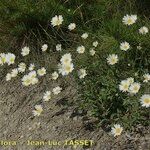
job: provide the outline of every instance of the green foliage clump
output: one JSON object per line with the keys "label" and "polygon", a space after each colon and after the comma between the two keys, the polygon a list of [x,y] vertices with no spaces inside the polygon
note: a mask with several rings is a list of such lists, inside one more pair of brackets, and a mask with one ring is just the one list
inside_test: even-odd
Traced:
{"label": "green foliage clump", "polygon": [[[117,0],[111,3],[112,12],[109,19],[107,15],[102,18],[101,26],[96,29],[97,34],[94,33],[92,34],[97,36],[94,37],[99,41],[99,45],[96,49],[96,55],[93,57],[88,56],[87,55],[88,59],[80,60],[79,65],[87,69],[88,75],[85,77],[84,82],[82,80],[78,83],[82,85],[80,90],[81,91],[81,108],[83,108],[91,111],[92,114],[99,119],[101,123],[107,123],[109,124],[118,123],[122,124],[125,128],[132,129],[131,127],[133,127],[138,124],[149,125],[149,112],[148,108],[143,108],[140,103],[140,97],[144,94],[149,94],[149,83],[143,83],[143,75],[149,72],[150,60],[150,52],[149,54],[150,45],[149,41],[150,35],[139,35],[138,29],[143,26],[149,27],[150,25],[148,18],[144,18],[142,14],[139,13],[139,9],[135,8],[132,1],[131,5],[126,4],[130,1],[125,4],[124,2],[116,4]],[[135,95],[124,93],[119,90],[119,85],[121,81],[126,79],[130,77],[133,77],[135,81],[141,83],[141,88],[139,92]],[[137,23],[131,26],[127,26],[122,23],[122,17],[127,14],[138,14],[138,19]],[[117,54],[119,58],[119,61],[116,65],[112,66],[108,64],[106,59],[109,54]],[[127,52],[122,51],[119,47],[121,42],[123,42],[126,41],[130,43],[131,47]],[[138,45],[141,45],[142,49],[137,48]]]}

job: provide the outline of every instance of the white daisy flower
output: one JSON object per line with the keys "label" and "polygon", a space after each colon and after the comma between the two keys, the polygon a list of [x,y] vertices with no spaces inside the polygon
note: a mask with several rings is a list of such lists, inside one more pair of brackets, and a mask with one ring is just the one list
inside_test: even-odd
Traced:
{"label": "white daisy flower", "polygon": [[44,76],[46,74],[46,70],[43,66],[42,68],[37,70],[38,75],[40,76]]}
{"label": "white daisy flower", "polygon": [[54,88],[53,89],[52,91],[54,95],[57,95],[61,92],[62,88],[58,86]]}
{"label": "white daisy flower", "polygon": [[39,80],[38,79],[36,76],[35,78],[31,78],[31,84],[33,85],[37,84]]}
{"label": "white daisy flower", "polygon": [[94,47],[97,47],[98,45],[98,41],[94,41],[93,44]]}
{"label": "white daisy flower", "polygon": [[117,63],[118,61],[118,56],[116,54],[112,54],[107,57],[107,62],[108,64],[113,65]]}
{"label": "white daisy flower", "polygon": [[60,60],[61,63],[65,65],[66,65],[70,64],[72,60],[71,55],[70,53],[66,53],[68,54],[64,54]]}
{"label": "white daisy flower", "polygon": [[88,37],[88,33],[84,33],[80,36],[84,39],[87,39]]}
{"label": "white daisy flower", "polygon": [[128,15],[127,13],[127,15],[123,17],[122,21],[125,25],[129,25],[129,26],[135,23],[136,23],[137,17],[137,15]]}
{"label": "white daisy flower", "polygon": [[130,84],[134,83],[134,78],[130,77],[128,78],[127,79],[127,80],[129,83]]}
{"label": "white daisy flower", "polygon": [[76,24],[74,23],[70,23],[68,27],[68,28],[70,31],[75,29],[76,28]]}
{"label": "white daisy flower", "polygon": [[64,76],[69,74],[70,73],[74,70],[74,67],[73,63],[71,63],[66,65],[60,64],[58,66],[59,70],[58,68],[59,72],[60,73]]}
{"label": "white daisy flower", "polygon": [[25,86],[33,85],[37,83],[38,83],[38,79],[37,76],[36,71],[32,71],[30,72],[26,75],[23,76],[22,80],[22,84]]}
{"label": "white daisy flower", "polygon": [[6,61],[8,64],[9,65],[14,64],[16,56],[14,54],[10,53],[9,53],[7,54],[6,55]]}
{"label": "white daisy flower", "polygon": [[56,47],[56,51],[61,51],[62,49],[62,45],[61,44],[57,44]]}
{"label": "white daisy flower", "polygon": [[26,64],[22,62],[18,65],[18,71],[21,73],[25,72],[26,68]]}
{"label": "white daisy flower", "polygon": [[125,41],[126,42],[122,42],[120,45],[120,49],[124,51],[126,51],[130,48],[130,44],[129,43]]}
{"label": "white daisy flower", "polygon": [[57,15],[59,16],[55,15],[52,19],[51,22],[51,24],[54,28],[56,26],[60,26],[62,24],[63,20],[63,19],[62,15]]}
{"label": "white daisy flower", "polygon": [[148,73],[143,75],[144,79],[144,81],[142,82],[144,82],[148,83],[146,82],[150,81],[150,74]]}
{"label": "white daisy flower", "polygon": [[1,59],[1,65],[5,64],[7,60],[6,58],[6,54],[5,53],[1,53],[0,55]]}
{"label": "white daisy flower", "polygon": [[73,71],[74,70],[74,66],[73,63],[69,63],[71,64],[63,65],[62,66],[64,67],[62,67],[64,71],[64,73],[61,73],[67,75]]}
{"label": "white daisy flower", "polygon": [[49,101],[51,98],[51,92],[50,91],[46,91],[44,94],[43,99],[43,101]]}
{"label": "white daisy flower", "polygon": [[143,97],[140,98],[140,100],[142,106],[147,108],[150,107],[150,95],[149,94],[145,94],[141,96]]}
{"label": "white daisy flower", "polygon": [[32,79],[29,75],[24,75],[22,79],[22,84],[25,86],[29,86],[32,82],[31,83]]}
{"label": "white daisy flower", "polygon": [[119,86],[120,91],[125,92],[127,92],[129,89],[130,84],[128,80],[122,80]]}
{"label": "white daisy flower", "polygon": [[32,78],[36,78],[37,74],[36,71],[33,71],[29,72],[28,76],[30,76]]}
{"label": "white daisy flower", "polygon": [[40,116],[43,111],[43,107],[40,105],[35,105],[35,110],[32,111],[33,115],[36,116]]}
{"label": "white daisy flower", "polygon": [[81,45],[81,46],[78,47],[77,50],[78,53],[81,54],[85,52],[85,47]]}
{"label": "white daisy flower", "polygon": [[30,51],[29,47],[24,46],[26,47],[22,48],[22,50],[21,55],[24,56],[28,55],[30,52]]}
{"label": "white daisy flower", "polygon": [[137,45],[137,49],[140,50],[143,48],[139,45],[138,47]]}
{"label": "white daisy flower", "polygon": [[81,69],[78,71],[78,75],[80,79],[84,78],[87,74],[85,69]]}
{"label": "white daisy flower", "polygon": [[150,30],[146,27],[144,26],[139,29],[139,33],[144,35],[148,33],[149,31]]}
{"label": "white daisy flower", "polygon": [[122,128],[119,124],[115,124],[114,127],[111,128],[111,132],[113,136],[114,134],[114,137],[121,135],[121,134],[123,130],[123,126]]}
{"label": "white daisy flower", "polygon": [[132,94],[134,94],[138,93],[139,89],[140,91],[140,85],[141,87],[140,83],[138,83],[134,82],[134,84],[133,82],[129,88],[129,92]]}
{"label": "white daisy flower", "polygon": [[59,75],[56,71],[52,73],[52,79],[54,80],[58,80],[56,79],[60,76]]}
{"label": "white daisy flower", "polygon": [[16,68],[12,70],[11,73],[11,77],[16,77],[18,74],[18,69]]}
{"label": "white daisy flower", "polygon": [[11,74],[12,73],[7,73],[6,77],[6,81],[10,81],[12,77]]}
{"label": "white daisy flower", "polygon": [[43,52],[44,52],[48,49],[48,45],[46,44],[42,45],[42,49],[41,47],[42,51]]}
{"label": "white daisy flower", "polygon": [[35,66],[34,64],[30,64],[29,68],[29,72],[30,71],[34,70]]}
{"label": "white daisy flower", "polygon": [[96,52],[93,48],[91,49],[90,50],[90,55],[93,56],[94,56]]}

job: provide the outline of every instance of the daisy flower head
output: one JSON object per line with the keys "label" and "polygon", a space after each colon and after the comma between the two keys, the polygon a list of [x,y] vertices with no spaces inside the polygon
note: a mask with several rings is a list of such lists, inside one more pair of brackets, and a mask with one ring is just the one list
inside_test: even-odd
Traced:
{"label": "daisy flower head", "polygon": [[119,59],[118,60],[118,55],[114,54],[112,54],[107,57],[107,62],[109,65],[113,65],[117,63]]}
{"label": "daisy flower head", "polygon": [[60,73],[64,76],[69,74],[70,73],[74,70],[74,66],[73,63],[69,63],[71,64],[63,65],[65,64],[60,64],[58,65],[59,69],[59,73]]}
{"label": "daisy flower head", "polygon": [[11,73],[11,77],[16,77],[18,74],[18,69],[16,68],[12,70]]}
{"label": "daisy flower head", "polygon": [[5,53],[1,53],[0,55],[1,61],[1,65],[5,64],[7,60],[6,58],[6,54]]}
{"label": "daisy flower head", "polygon": [[32,78],[28,75],[24,75],[22,79],[22,84],[25,86],[29,86],[31,84]]}
{"label": "daisy flower head", "polygon": [[93,48],[91,49],[90,50],[90,55],[93,56],[94,56],[96,52]]}
{"label": "daisy flower head", "polygon": [[18,71],[21,73],[25,72],[26,68],[26,64],[22,62],[18,65]]}
{"label": "daisy flower head", "polygon": [[38,79],[36,76],[35,78],[31,78],[31,84],[33,85],[37,84],[39,80]]}
{"label": "daisy flower head", "polygon": [[137,48],[139,50],[143,49],[142,48],[141,45],[138,45]]}
{"label": "daisy flower head", "polygon": [[53,75],[51,75],[53,80],[58,80],[56,79],[60,76],[59,75],[56,71],[51,74]]}
{"label": "daisy flower head", "polygon": [[97,47],[98,45],[98,41],[94,41],[93,44],[94,47]]}
{"label": "daisy flower head", "polygon": [[40,76],[44,76],[46,74],[46,70],[43,66],[42,68],[37,70],[38,75]]}
{"label": "daisy flower head", "polygon": [[73,63],[69,63],[71,64],[63,65],[63,69],[65,73],[65,75],[67,75],[73,71],[74,70],[74,66]]}
{"label": "daisy flower head", "polygon": [[70,53],[66,53],[68,54],[64,54],[60,60],[61,64],[67,65],[71,63],[72,60],[71,55]]}
{"label": "daisy flower head", "polygon": [[140,83],[137,83],[135,82],[131,84],[129,88],[129,92],[132,94],[135,94],[139,92],[137,91],[139,91],[141,86]]}
{"label": "daisy flower head", "polygon": [[68,27],[69,30],[71,31],[75,29],[76,28],[76,24],[74,23],[70,23]]}
{"label": "daisy flower head", "polygon": [[35,66],[34,64],[30,64],[29,69],[28,67],[29,71],[30,71],[34,70]]}
{"label": "daisy flower head", "polygon": [[150,107],[150,94],[146,94],[142,95],[142,97],[140,99],[141,104],[142,106],[147,108]]}
{"label": "daisy flower head", "polygon": [[146,27],[144,26],[139,29],[139,33],[144,35],[148,33],[149,31],[150,30]]}
{"label": "daisy flower head", "polygon": [[28,76],[29,75],[31,79],[36,78],[37,74],[36,71],[33,71],[29,72]]}
{"label": "daisy flower head", "polygon": [[6,77],[6,81],[10,81],[12,77],[11,74],[12,73],[7,73]]}
{"label": "daisy flower head", "polygon": [[84,78],[87,74],[85,69],[81,69],[78,71],[78,75],[80,79]]}
{"label": "daisy flower head", "polygon": [[6,61],[8,64],[9,65],[16,63],[15,62],[15,58],[17,57],[13,54],[11,53],[7,53],[9,54],[6,54]]}
{"label": "daisy flower head", "polygon": [[62,45],[61,44],[57,44],[56,47],[56,51],[61,51],[62,49]]}
{"label": "daisy flower head", "polygon": [[127,79],[127,80],[129,83],[130,84],[134,83],[134,78],[130,77],[128,78]]}
{"label": "daisy flower head", "polygon": [[123,17],[122,21],[124,24],[129,26],[135,23],[136,23],[137,17],[137,15],[128,15],[127,13],[127,15]]}
{"label": "daisy flower head", "polygon": [[125,41],[126,42],[122,42],[120,45],[120,49],[124,51],[126,51],[130,48],[130,44],[129,43]]}
{"label": "daisy flower head", "polygon": [[50,91],[46,91],[44,94],[43,99],[43,101],[49,101],[51,98],[51,92]]}
{"label": "daisy flower head", "polygon": [[61,92],[62,88],[58,86],[54,88],[53,89],[52,91],[54,95],[57,95]]}
{"label": "daisy flower head", "polygon": [[22,56],[27,56],[30,52],[30,51],[29,47],[25,46],[26,47],[22,48],[22,52],[21,53]]}
{"label": "daisy flower head", "polygon": [[122,125],[116,124],[115,123],[114,127],[111,128],[111,132],[113,136],[114,134],[114,137],[121,135],[122,131],[123,131],[123,127],[120,126]]}
{"label": "daisy flower head", "polygon": [[42,45],[41,50],[42,48],[42,52],[44,52],[48,49],[48,45],[47,44],[43,44],[45,45]]}
{"label": "daisy flower head", "polygon": [[36,116],[40,116],[43,111],[43,107],[40,105],[35,105],[35,110],[32,111],[33,115]]}
{"label": "daisy flower head", "polygon": [[129,89],[130,84],[128,80],[122,80],[119,86],[119,90],[123,92],[127,92]]}
{"label": "daisy flower head", "polygon": [[84,33],[80,36],[84,39],[87,39],[88,37],[88,33]]}
{"label": "daisy flower head", "polygon": [[63,19],[62,15],[56,15],[52,18],[51,23],[51,24],[54,28],[56,26],[60,26],[64,20]]}
{"label": "daisy flower head", "polygon": [[144,82],[148,83],[146,82],[150,81],[150,74],[148,73],[143,75],[144,79],[144,81],[142,82]]}
{"label": "daisy flower head", "polygon": [[82,45],[78,47],[77,50],[78,53],[81,54],[85,52],[85,47]]}

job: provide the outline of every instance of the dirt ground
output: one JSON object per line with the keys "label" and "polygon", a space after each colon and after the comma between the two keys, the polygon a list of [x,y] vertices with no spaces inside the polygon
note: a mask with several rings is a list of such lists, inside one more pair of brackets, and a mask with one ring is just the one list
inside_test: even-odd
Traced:
{"label": "dirt ground", "polygon": [[[112,137],[109,132],[104,131],[102,128],[94,128],[95,119],[86,115],[82,115],[82,111],[77,113],[74,105],[68,105],[77,99],[77,86],[72,78],[69,76],[66,83],[61,81],[61,78],[57,83],[57,84],[49,79],[49,74],[47,77],[39,80],[41,81],[38,85],[30,87],[23,87],[18,79],[8,82],[7,83],[3,77],[0,82],[0,143],[0,150],[50,150],[48,149],[57,150],[69,150],[74,149],[81,150],[85,149],[90,150],[150,150],[150,131],[140,126],[135,133],[131,134],[127,134],[123,133],[123,135],[117,138]],[[63,89],[62,93],[57,96],[52,98],[49,102],[42,102],[42,98],[43,94],[46,90],[52,90],[56,85],[60,85]],[[72,145],[71,141],[70,143],[66,145],[64,144],[66,140],[92,140],[93,143],[88,142],[90,146]],[[42,104],[44,109],[43,113],[38,117],[33,117],[32,112],[36,104]],[[4,141],[11,142],[10,146],[3,146]],[[59,145],[51,146],[49,142],[57,144],[56,141],[61,143]],[[13,141],[17,141],[17,145],[12,146]],[[44,142],[44,144],[40,144]]]}

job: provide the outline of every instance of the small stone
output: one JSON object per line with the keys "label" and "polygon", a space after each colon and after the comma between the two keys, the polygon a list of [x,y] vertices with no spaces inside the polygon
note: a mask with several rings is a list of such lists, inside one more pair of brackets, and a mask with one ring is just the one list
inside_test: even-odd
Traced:
{"label": "small stone", "polygon": [[72,119],[75,121],[79,120],[78,119],[78,117],[76,116]]}

